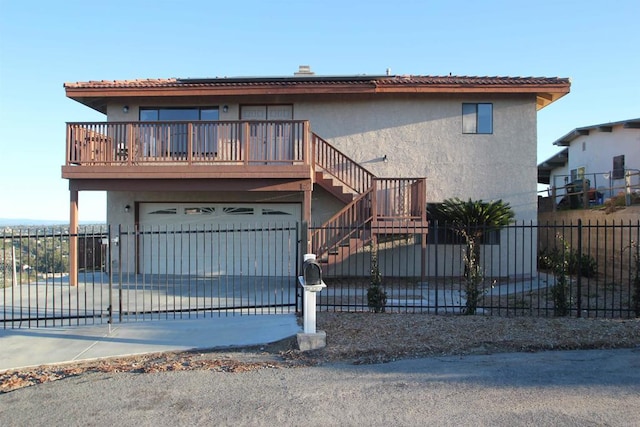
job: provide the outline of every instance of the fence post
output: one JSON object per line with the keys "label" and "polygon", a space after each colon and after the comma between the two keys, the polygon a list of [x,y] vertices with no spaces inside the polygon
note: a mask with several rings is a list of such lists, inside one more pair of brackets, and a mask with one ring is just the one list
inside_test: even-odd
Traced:
{"label": "fence post", "polygon": [[107,227],[107,231],[108,259],[109,276],[108,283],[109,290],[108,297],[108,304],[109,302],[108,311],[108,324],[112,326],[113,320],[113,300],[112,296],[113,288],[113,271],[112,258],[113,260],[111,226],[110,223]]}
{"label": "fence post", "polygon": [[627,169],[625,176],[625,202],[626,206],[630,206],[631,204],[631,171]]}
{"label": "fence post", "polygon": [[303,221],[302,227],[301,229],[300,224],[297,220],[295,223],[295,227],[297,242],[295,253],[294,272],[295,278],[294,276],[295,296],[296,296],[295,300],[296,308],[295,310],[298,314],[300,307],[299,303],[298,284],[298,277],[300,274],[300,267],[299,260],[301,259],[300,255],[301,249],[301,244],[304,240],[303,241],[302,231],[306,225]]}
{"label": "fence post", "polygon": [[[303,253],[310,253],[312,249],[311,247],[312,245],[309,234],[309,225],[307,221],[302,221],[300,229],[300,241],[304,246]],[[300,269],[302,260],[302,258],[298,252],[295,260],[296,270],[295,284],[296,288],[296,312],[298,308],[298,297],[302,297],[303,295],[298,293],[300,289],[298,285],[298,276],[302,274]],[[304,304],[301,304],[300,307],[301,308],[300,312],[304,317]]]}
{"label": "fence post", "polygon": [[577,266],[577,317],[580,318],[582,309],[581,308],[582,304],[581,291],[582,279],[581,281],[582,273],[581,267],[582,259],[582,245],[583,247],[582,236],[583,230],[582,223],[582,219],[578,218],[578,230]]}
{"label": "fence post", "polygon": [[438,290],[439,268],[438,269],[439,264],[438,251],[439,245],[439,241],[438,237],[440,228],[438,220],[436,218],[434,227],[431,229],[434,234],[434,244],[433,242],[434,250],[434,257],[435,261],[434,268],[434,272],[435,278],[433,282],[435,283],[435,314],[438,314],[438,294],[439,294]]}
{"label": "fence post", "polygon": [[[122,305],[122,282],[123,284],[122,275],[122,270],[123,266],[122,257],[122,243],[121,239],[122,235],[121,224],[118,224],[118,230],[117,228],[118,234],[117,238],[118,254],[118,266],[119,284],[118,289],[119,293],[118,297],[119,301],[119,321],[121,324],[123,320]],[[113,268],[113,264],[112,262],[111,268]]]}

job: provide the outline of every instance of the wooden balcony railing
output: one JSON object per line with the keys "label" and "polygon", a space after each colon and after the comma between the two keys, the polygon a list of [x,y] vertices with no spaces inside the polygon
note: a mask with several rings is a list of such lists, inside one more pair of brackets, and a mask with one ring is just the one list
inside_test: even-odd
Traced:
{"label": "wooden balcony railing", "polygon": [[311,164],[309,145],[309,126],[307,121],[225,121],[203,122],[112,122],[90,123],[67,123],[66,165],[95,165],[196,164],[239,164],[250,165],[279,164]]}

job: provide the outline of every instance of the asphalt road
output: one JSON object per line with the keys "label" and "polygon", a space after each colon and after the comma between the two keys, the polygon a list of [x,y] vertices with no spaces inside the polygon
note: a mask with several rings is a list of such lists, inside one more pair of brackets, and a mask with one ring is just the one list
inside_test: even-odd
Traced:
{"label": "asphalt road", "polygon": [[242,373],[218,373],[207,371],[168,372],[149,374],[115,373],[89,374],[18,390],[0,396],[0,426],[29,426],[116,425],[120,426],[245,425],[340,425],[411,426],[416,425],[559,426],[640,426],[640,348],[615,350],[567,351],[428,358],[373,365],[330,364],[314,367],[283,369],[266,369]]}

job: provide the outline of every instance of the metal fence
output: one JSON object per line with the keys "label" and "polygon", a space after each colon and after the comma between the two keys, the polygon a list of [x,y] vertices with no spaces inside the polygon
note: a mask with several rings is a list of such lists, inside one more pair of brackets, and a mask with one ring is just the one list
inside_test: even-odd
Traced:
{"label": "metal fence", "polygon": [[[4,328],[56,326],[148,320],[294,312],[302,307],[297,282],[302,256],[302,242],[307,241],[298,225],[277,224],[256,226],[123,228],[89,227],[72,236],[66,228],[35,228],[0,231],[0,320]],[[557,316],[625,318],[640,316],[640,221],[633,223],[515,224],[498,231],[484,229],[477,254],[479,269],[477,314],[507,316]],[[318,310],[370,311],[367,295],[370,285],[373,252],[376,256],[386,298],[385,311],[448,314],[468,311],[469,267],[465,242],[445,224],[431,223],[428,234],[402,224],[377,230],[362,225],[348,242],[342,242],[320,259],[327,288],[318,294]],[[69,239],[79,238],[78,286],[69,286]],[[308,234],[323,230],[309,226]]]}
{"label": "metal fence", "polygon": [[[204,227],[189,226],[136,228],[104,227],[100,229],[86,228],[74,236],[65,228],[36,228],[0,231],[0,321],[6,327],[29,327],[74,325],[147,320],[295,312],[298,299],[296,285],[299,254],[299,230],[297,225],[279,225]],[[69,279],[69,240],[78,238],[80,258],[77,286],[71,286]]]}
{"label": "metal fence", "polygon": [[[483,239],[479,245],[478,261],[481,278],[477,286],[479,295],[476,314],[507,316],[556,316],[624,318],[640,316],[640,251],[640,221],[633,223],[515,224],[498,231],[482,230]],[[325,281],[329,287],[318,296],[318,310],[345,311],[370,311],[367,294],[370,285],[371,255],[375,251],[386,297],[385,311],[419,313],[425,312],[441,314],[462,313],[468,309],[466,296],[469,279],[465,242],[446,224],[431,223],[426,245],[422,245],[422,235],[406,230],[406,234],[381,235],[376,245],[344,246],[332,252],[339,261],[325,263]],[[563,313],[558,308],[563,305],[567,308]]]}

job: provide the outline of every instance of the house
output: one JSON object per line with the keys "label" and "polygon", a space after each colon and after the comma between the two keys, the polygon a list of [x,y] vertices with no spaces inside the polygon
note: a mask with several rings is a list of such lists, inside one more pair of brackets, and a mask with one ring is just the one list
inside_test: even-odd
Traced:
{"label": "house", "polygon": [[[552,143],[563,149],[538,165],[538,183],[549,185],[551,191],[555,196],[555,205],[567,203],[567,207],[582,207],[585,203],[600,204],[605,200],[629,189],[640,189],[640,118],[625,120],[576,128]],[[588,198],[582,198],[581,193],[587,190]]]}
{"label": "house", "polygon": [[[412,226],[420,234],[427,234],[426,205],[452,197],[492,200],[500,198],[512,204],[518,220],[536,220],[536,112],[568,93],[571,85],[566,78],[425,76],[397,75],[316,76],[308,67],[303,67],[291,77],[190,78],[150,79],[123,81],[93,81],[64,84],[66,96],[106,115],[106,123],[67,123],[66,160],[61,176],[69,180],[71,228],[77,227],[79,191],[107,191],[108,224],[123,227],[162,227],[171,224],[262,224],[288,220],[307,225],[323,225],[347,231],[326,234],[311,233],[303,250],[325,253],[332,247],[354,239],[353,226],[367,224],[389,235],[397,225]],[[122,251],[137,271],[145,271],[145,257],[138,243],[129,242]],[[252,244],[256,259],[275,248],[270,244]],[[175,248],[168,248],[161,257],[175,256]],[[164,273],[172,269],[165,261]]]}

